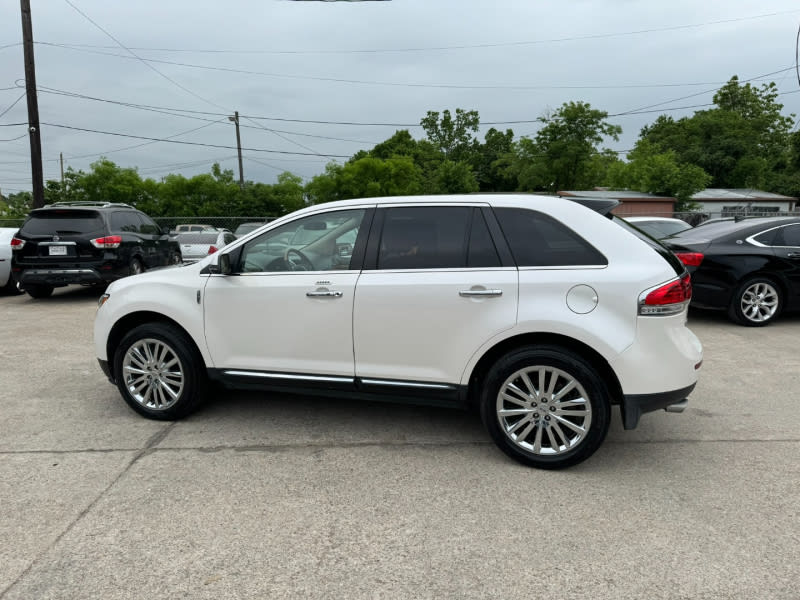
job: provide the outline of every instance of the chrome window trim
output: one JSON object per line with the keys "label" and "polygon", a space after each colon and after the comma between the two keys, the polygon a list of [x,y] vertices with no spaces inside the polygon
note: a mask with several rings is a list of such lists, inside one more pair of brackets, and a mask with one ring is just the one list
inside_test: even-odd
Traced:
{"label": "chrome window trim", "polygon": [[752,235],[745,239],[746,242],[757,247],[766,248],[798,248],[799,246],[789,246],[767,245],[757,241],[755,237],[759,236],[774,230],[792,226],[800,226],[800,223],[785,223],[759,232]]}

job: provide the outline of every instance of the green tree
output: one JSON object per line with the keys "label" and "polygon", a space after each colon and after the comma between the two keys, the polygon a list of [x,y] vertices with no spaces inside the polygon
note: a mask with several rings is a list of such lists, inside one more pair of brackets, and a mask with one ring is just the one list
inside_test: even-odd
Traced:
{"label": "green tree", "polygon": [[449,194],[477,192],[479,189],[479,184],[471,167],[468,163],[445,160],[435,170],[431,181],[432,185],[428,192],[434,194]]}
{"label": "green tree", "polygon": [[410,157],[397,157],[385,159],[365,157],[343,165],[329,163],[324,174],[315,176],[306,186],[306,192],[311,203],[315,204],[339,199],[419,194],[422,190],[422,176],[418,168]]}
{"label": "green tree", "polygon": [[428,111],[425,117],[421,119],[420,123],[427,135],[427,139],[437,151],[441,152],[445,159],[456,161],[468,159],[477,142],[474,134],[478,131],[480,121],[478,112],[474,110],[466,111],[457,107],[454,119],[449,110],[445,110],[441,113],[434,111]]}
{"label": "green tree", "polygon": [[628,154],[629,163],[617,162],[609,169],[607,182],[613,187],[620,189],[629,189],[652,194],[674,197],[677,201],[675,207],[675,211],[686,211],[696,208],[696,204],[692,202],[691,196],[707,186],[711,178],[703,169],[697,166],[681,162],[673,151],[659,152],[657,147],[645,141],[640,141],[634,150]]}
{"label": "green tree", "polygon": [[33,202],[32,193],[27,191],[13,193],[0,198],[0,218],[7,219],[17,219],[25,217],[29,213],[32,208]]}
{"label": "green tree", "polygon": [[599,147],[605,138],[617,140],[622,128],[607,121],[608,112],[592,109],[590,104],[582,102],[569,102],[564,104],[552,114],[538,119],[543,124],[533,140],[523,137],[517,145],[516,159],[513,169],[517,174],[519,189],[527,191],[553,191],[592,187],[600,182],[595,180],[597,163],[595,159],[601,152]]}
{"label": "green tree", "polygon": [[512,191],[516,189],[517,183],[516,178],[509,172],[514,156],[514,133],[510,128],[504,132],[490,128],[485,135],[484,142],[476,146],[473,156],[473,166],[480,191],[486,192],[499,191]]}

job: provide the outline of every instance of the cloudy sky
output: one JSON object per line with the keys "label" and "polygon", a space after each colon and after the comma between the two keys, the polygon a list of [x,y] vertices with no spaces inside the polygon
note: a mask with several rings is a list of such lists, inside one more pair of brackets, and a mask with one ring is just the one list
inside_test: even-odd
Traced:
{"label": "cloudy sky", "polygon": [[[786,113],[800,113],[800,88],[795,70],[795,42],[800,18],[797,0],[656,1],[632,0],[394,0],[379,2],[300,2],[289,0],[140,0],[133,2],[101,0],[31,0],[45,178],[59,178],[59,152],[64,154],[65,165],[84,170],[101,155],[156,180],[173,171],[190,175],[208,171],[214,161],[236,171],[235,129],[227,117],[239,110],[246,180],[269,182],[286,169],[307,179],[323,170],[326,162],[370,147],[405,127],[417,138],[424,136],[418,123],[428,110],[478,109],[484,127],[512,128],[517,137],[536,133],[536,118],[568,101],[580,99],[608,112],[625,133],[607,145],[617,151],[631,148],[641,127],[654,119],[663,110],[676,117],[692,114],[694,106],[710,103],[714,90],[735,74],[758,83],[776,81]],[[0,0],[0,190],[5,193],[31,188],[26,125],[5,125],[27,122],[20,10],[17,0]],[[154,142],[140,138],[165,138],[184,143]]]}

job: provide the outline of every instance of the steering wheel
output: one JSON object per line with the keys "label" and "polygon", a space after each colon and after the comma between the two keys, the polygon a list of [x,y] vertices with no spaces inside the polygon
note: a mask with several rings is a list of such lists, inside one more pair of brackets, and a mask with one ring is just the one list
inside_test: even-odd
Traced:
{"label": "steering wheel", "polygon": [[[314,267],[310,260],[300,250],[293,248],[286,249],[284,256],[284,261],[290,271],[313,271]],[[297,257],[296,261],[290,258],[291,254]]]}

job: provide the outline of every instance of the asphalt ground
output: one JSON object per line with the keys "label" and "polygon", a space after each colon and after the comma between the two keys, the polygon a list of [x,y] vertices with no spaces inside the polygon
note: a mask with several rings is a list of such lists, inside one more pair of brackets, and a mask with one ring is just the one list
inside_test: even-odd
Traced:
{"label": "asphalt ground", "polygon": [[690,325],[706,347],[701,379],[684,414],[653,413],[644,415],[636,431],[623,432],[617,411],[606,443],[590,460],[566,471],[549,472],[520,467],[494,447],[476,415],[440,409],[225,392],[192,417],[177,423],[147,421],[130,410],[100,372],[92,350],[92,324],[98,291],[68,287],[39,302],[26,296],[0,297],[0,599],[242,598],[687,598],[798,599],[800,588],[800,315],[786,316],[765,329],[737,327],[718,313],[690,312]]}

